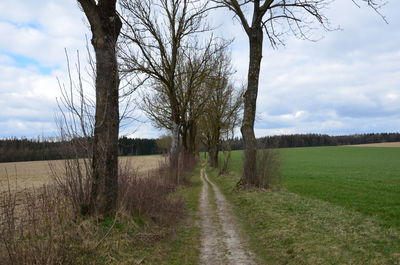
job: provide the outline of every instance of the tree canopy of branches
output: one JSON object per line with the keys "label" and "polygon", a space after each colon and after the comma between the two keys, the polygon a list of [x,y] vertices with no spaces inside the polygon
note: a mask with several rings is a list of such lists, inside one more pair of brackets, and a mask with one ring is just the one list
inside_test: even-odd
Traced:
{"label": "tree canopy of branches", "polygon": [[[210,81],[218,67],[219,62],[215,59],[216,55],[225,49],[228,43],[218,43],[212,44],[210,41],[203,50],[201,49],[185,51],[185,57],[178,63],[177,88],[177,103],[179,106],[180,114],[180,134],[184,152],[194,154],[197,148],[198,137],[198,124],[200,119],[203,115],[212,95],[212,84]],[[142,108],[150,119],[160,128],[172,129],[171,112],[172,107],[167,99],[166,90],[161,86],[155,88],[154,93],[149,93],[144,96]]]}
{"label": "tree canopy of branches", "polygon": [[[165,116],[169,119],[158,120],[157,123],[161,126],[171,130],[172,134],[172,141],[170,154],[171,160],[171,168],[177,168],[179,155],[179,136],[183,121],[182,108],[188,107],[180,101],[185,101],[182,91],[183,82],[181,73],[186,67],[190,67],[190,61],[187,56],[187,52],[198,49],[197,34],[207,31],[207,27],[203,22],[208,10],[208,1],[188,0],[122,0],[121,5],[123,9],[122,17],[125,23],[121,53],[124,64],[124,71],[134,74],[140,78],[140,83],[145,83],[154,88],[157,95],[156,101],[161,104],[162,110],[155,109],[153,117]],[[176,182],[179,182],[179,172],[175,172]],[[159,115],[155,113],[161,111],[165,113]],[[199,64],[193,64],[196,68]]]}
{"label": "tree canopy of branches", "polygon": [[[291,33],[302,39],[306,39],[313,40],[313,30],[317,25],[326,30],[330,30],[329,20],[323,13],[324,9],[334,0],[227,0],[213,0],[218,6],[228,8],[240,22],[249,39],[249,56],[248,79],[247,88],[244,95],[244,109],[241,130],[244,143],[244,164],[243,175],[240,182],[246,186],[261,186],[261,182],[256,173],[256,140],[254,132],[254,125],[256,110],[256,103],[258,91],[259,79],[263,45],[264,33],[273,47],[277,46],[284,43],[284,37]],[[364,2],[378,13],[382,2],[381,0],[352,0],[353,3]]]}
{"label": "tree canopy of branches", "polygon": [[212,57],[213,70],[206,82],[207,92],[208,93],[207,102],[200,120],[201,134],[202,141],[208,150],[209,156],[209,164],[213,167],[218,167],[218,147],[223,136],[232,132],[239,123],[239,113],[241,109],[243,100],[242,101],[243,95],[241,91],[237,91],[231,81],[233,71],[231,66],[231,62],[226,50],[221,50]]}
{"label": "tree canopy of branches", "polygon": [[77,0],[86,16],[89,22],[92,35],[91,42],[95,52],[95,78],[96,100],[95,120],[93,142],[91,201],[87,211],[90,213],[99,213],[100,215],[107,216],[114,214],[117,206],[118,182],[118,145],[119,123],[119,85],[120,81],[116,53],[116,43],[122,27],[122,23],[116,11],[116,4],[117,0]]}

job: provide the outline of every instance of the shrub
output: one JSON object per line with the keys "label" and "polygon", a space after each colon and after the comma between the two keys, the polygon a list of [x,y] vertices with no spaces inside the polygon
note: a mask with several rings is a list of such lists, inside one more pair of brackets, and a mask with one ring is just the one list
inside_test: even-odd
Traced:
{"label": "shrub", "polygon": [[167,175],[170,172],[167,164],[163,164],[156,170],[150,172],[145,176],[138,175],[138,173],[132,169],[126,168],[120,169],[119,178],[119,206],[120,210],[125,211],[130,215],[146,217],[159,224],[170,224],[182,215],[183,201],[179,198],[170,198],[169,194],[175,190],[176,186],[170,181]]}
{"label": "shrub", "polygon": [[[171,181],[169,164],[165,162],[160,164],[159,168],[140,176],[138,172],[127,167],[119,169],[119,209],[115,218],[102,220],[95,217],[82,217],[82,202],[78,201],[87,197],[90,193],[87,171],[88,167],[80,166],[85,161],[73,160],[66,164],[64,174],[57,174],[57,181],[52,185],[44,186],[39,189],[26,189],[14,191],[9,185],[8,191],[0,192],[0,265],[29,265],[34,264],[47,265],[98,264],[96,258],[102,255],[107,257],[112,255],[113,247],[117,245],[113,240],[122,241],[131,246],[132,233],[117,231],[121,227],[125,226],[132,231],[132,222],[138,223],[134,220],[141,220],[150,226],[150,230],[158,232],[151,233],[152,239],[159,240],[163,235],[162,229],[153,229],[153,225],[158,228],[166,228],[176,223],[183,213],[183,199],[171,196],[176,187],[175,183]],[[188,158],[185,163],[181,164],[180,172],[184,174],[193,169],[196,159]],[[138,233],[137,238],[144,235],[149,239],[149,233]]]}
{"label": "shrub", "polygon": [[76,224],[72,222],[73,218],[72,209],[66,199],[55,190],[45,186],[38,190],[30,189],[26,189],[15,192],[9,190],[1,194],[0,199],[0,265],[21,264],[39,264],[43,265],[64,264],[75,264],[75,259],[77,256],[73,247],[73,243],[78,239],[73,231],[78,228]]}
{"label": "shrub", "polygon": [[195,168],[197,164],[198,160],[198,156],[197,158],[196,156],[186,152],[182,152],[180,156],[179,163],[179,173],[181,177],[182,183],[179,184],[187,184],[189,183],[188,176],[188,172],[192,172]]}
{"label": "shrub", "polygon": [[81,159],[76,158],[72,159],[64,160],[62,167],[56,166],[56,164],[49,163],[54,184],[54,186],[63,196],[69,200],[75,214],[78,215],[87,215],[89,211],[91,196],[92,177],[91,174],[92,171],[91,166],[91,159],[83,158]]}
{"label": "shrub", "polygon": [[278,150],[274,149],[258,149],[257,152],[257,176],[259,179],[259,187],[262,188],[268,189],[272,187],[280,176],[280,172],[281,160]]}

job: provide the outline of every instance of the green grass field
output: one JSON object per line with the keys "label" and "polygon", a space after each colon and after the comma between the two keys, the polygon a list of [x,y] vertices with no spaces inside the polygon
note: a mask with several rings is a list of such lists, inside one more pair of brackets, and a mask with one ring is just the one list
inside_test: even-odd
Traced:
{"label": "green grass field", "polygon": [[264,191],[233,190],[241,174],[242,160],[242,152],[233,152],[231,167],[233,174],[225,176],[217,176],[217,171],[208,169],[211,179],[216,182],[232,204],[234,211],[247,234],[253,250],[266,264],[290,264],[294,265],[305,264],[350,264],[355,265],[400,264],[400,148],[334,147],[319,147],[315,148],[301,148],[281,149],[282,169],[281,188]]}
{"label": "green grass field", "polygon": [[[294,148],[280,149],[282,160],[282,176],[281,183],[287,190],[300,195],[329,202],[364,214],[378,217],[384,225],[400,228],[400,148],[370,147],[314,147],[312,148]],[[242,151],[235,151],[232,156],[232,170],[240,174],[242,169]]]}

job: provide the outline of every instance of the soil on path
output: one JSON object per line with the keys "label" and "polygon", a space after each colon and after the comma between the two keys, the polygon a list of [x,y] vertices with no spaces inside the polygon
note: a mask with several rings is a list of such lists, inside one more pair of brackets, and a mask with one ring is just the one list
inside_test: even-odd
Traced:
{"label": "soil on path", "polygon": [[200,263],[210,265],[255,265],[254,256],[247,248],[245,241],[241,238],[240,233],[233,217],[230,213],[230,206],[217,186],[209,180],[204,169],[201,169],[201,178],[203,185],[200,201],[200,208],[202,219],[202,242],[200,256]]}

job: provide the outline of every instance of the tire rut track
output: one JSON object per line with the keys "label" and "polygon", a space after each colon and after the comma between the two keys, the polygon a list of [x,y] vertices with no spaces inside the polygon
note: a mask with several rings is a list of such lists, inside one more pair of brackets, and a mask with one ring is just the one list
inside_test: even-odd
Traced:
{"label": "tire rut track", "polygon": [[[255,265],[254,256],[247,248],[246,244],[238,232],[237,226],[233,217],[230,213],[230,206],[223,195],[215,184],[209,180],[204,168],[201,171],[201,178],[203,185],[200,201],[200,208],[202,219],[202,242],[200,256],[200,260],[201,264],[214,265]],[[210,195],[211,190],[214,196]]]}

